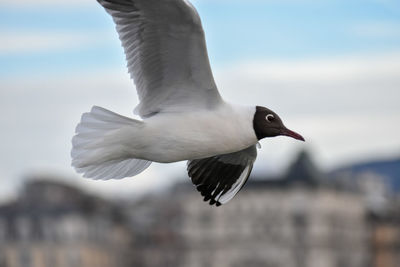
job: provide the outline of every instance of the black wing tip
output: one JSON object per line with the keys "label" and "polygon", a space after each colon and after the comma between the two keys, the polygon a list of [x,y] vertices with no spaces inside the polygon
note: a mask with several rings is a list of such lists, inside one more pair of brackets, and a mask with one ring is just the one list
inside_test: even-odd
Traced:
{"label": "black wing tip", "polygon": [[[215,174],[217,176],[211,177],[192,173],[189,165],[188,171],[189,175],[197,190],[202,196],[204,201],[209,203],[210,206],[214,206],[218,207],[223,204],[219,201],[220,196],[221,196],[228,192],[231,188],[236,179],[230,180],[232,178],[236,178],[243,170],[243,166],[236,166],[229,164],[224,165],[228,171],[226,172],[220,172],[224,170],[218,169]],[[212,180],[218,181],[217,183],[213,183]],[[217,177],[221,177],[218,180]]]}
{"label": "black wing tip", "polygon": [[[188,174],[196,188],[201,194],[205,202],[209,202],[212,207],[214,205],[218,207],[223,204],[219,200],[229,192],[233,193],[233,195],[228,195],[229,199],[225,199],[225,203],[231,200],[243,187],[246,183],[250,175],[256,155],[256,147],[253,145],[247,149],[229,154],[220,155],[202,159],[189,160],[187,163],[187,168]],[[233,158],[235,163],[230,163],[229,159]],[[226,161],[222,160],[225,156],[228,160]],[[247,168],[247,174],[245,172]]]}
{"label": "black wing tip", "polygon": [[209,202],[209,205],[212,206],[214,205],[218,207],[222,205],[222,203],[217,200],[208,192],[207,191],[207,186],[203,185],[198,185],[200,186],[196,186],[197,192],[198,190],[203,197],[204,197],[203,200],[205,202]]}
{"label": "black wing tip", "polygon": [[[212,206],[220,207],[222,204],[222,203],[214,199],[210,199],[209,201],[209,205]],[[204,199],[205,202],[208,202],[208,200]]]}

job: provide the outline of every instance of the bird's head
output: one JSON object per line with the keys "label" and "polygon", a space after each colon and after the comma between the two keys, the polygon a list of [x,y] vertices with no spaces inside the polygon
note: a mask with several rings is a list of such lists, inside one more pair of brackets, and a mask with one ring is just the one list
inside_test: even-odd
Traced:
{"label": "bird's head", "polygon": [[281,135],[291,137],[298,140],[305,141],[305,139],[299,134],[293,131],[286,128],[279,116],[274,112],[267,108],[259,106],[257,106],[253,121],[253,127],[258,140],[262,139],[266,137],[273,137]]}

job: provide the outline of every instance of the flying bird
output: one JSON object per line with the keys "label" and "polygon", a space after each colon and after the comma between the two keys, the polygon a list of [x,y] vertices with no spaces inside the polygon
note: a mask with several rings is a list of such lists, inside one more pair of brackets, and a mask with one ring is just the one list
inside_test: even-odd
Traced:
{"label": "flying bird", "polygon": [[243,106],[230,103],[224,100],[219,93],[213,77],[208,57],[204,33],[199,15],[191,3],[186,0],[96,0],[112,17],[126,56],[128,71],[135,84],[140,102],[134,111],[142,120],[125,117],[95,105],[91,111],[83,114],[72,141],[72,165],[78,173],[82,173],[84,177],[103,180],[131,177],[143,172],[152,162],[167,163],[187,160],[187,172],[197,189],[209,204],[218,206],[226,203],[234,197],[245,184],[250,174],[257,155],[256,146],[260,139],[282,135],[304,141],[303,137],[297,133],[286,128],[278,115],[268,108],[259,106]]}

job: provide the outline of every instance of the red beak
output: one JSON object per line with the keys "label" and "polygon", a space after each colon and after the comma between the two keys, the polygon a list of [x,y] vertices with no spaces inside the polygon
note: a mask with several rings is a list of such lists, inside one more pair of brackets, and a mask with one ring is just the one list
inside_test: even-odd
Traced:
{"label": "red beak", "polygon": [[281,135],[288,136],[301,141],[305,141],[305,139],[299,134],[286,128],[282,131]]}

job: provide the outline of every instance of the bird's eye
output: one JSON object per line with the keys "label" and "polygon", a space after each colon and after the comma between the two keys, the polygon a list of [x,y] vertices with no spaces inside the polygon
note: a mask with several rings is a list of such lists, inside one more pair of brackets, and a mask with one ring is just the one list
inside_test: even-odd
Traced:
{"label": "bird's eye", "polygon": [[272,122],[274,119],[274,115],[270,114],[269,113],[266,117],[267,122]]}

